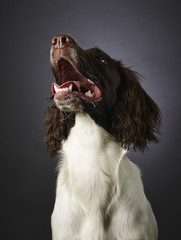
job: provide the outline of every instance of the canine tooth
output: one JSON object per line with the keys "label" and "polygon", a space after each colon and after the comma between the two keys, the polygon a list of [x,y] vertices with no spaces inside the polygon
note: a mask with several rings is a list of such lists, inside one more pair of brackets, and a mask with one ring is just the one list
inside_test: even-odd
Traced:
{"label": "canine tooth", "polygon": [[91,84],[94,84],[94,82],[89,79],[88,78],[88,82]]}
{"label": "canine tooth", "polygon": [[72,91],[73,85],[72,83],[69,87],[69,90]]}
{"label": "canine tooth", "polygon": [[55,92],[58,92],[59,90],[56,86],[55,84],[54,87]]}
{"label": "canine tooth", "polygon": [[91,97],[93,97],[93,95],[90,90],[86,92],[85,95]]}

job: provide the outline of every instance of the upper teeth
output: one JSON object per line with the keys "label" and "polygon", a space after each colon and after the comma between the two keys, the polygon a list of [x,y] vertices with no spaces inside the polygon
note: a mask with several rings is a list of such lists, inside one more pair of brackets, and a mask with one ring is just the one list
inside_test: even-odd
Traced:
{"label": "upper teeth", "polygon": [[88,82],[91,84],[94,84],[94,82],[89,79],[88,78]]}

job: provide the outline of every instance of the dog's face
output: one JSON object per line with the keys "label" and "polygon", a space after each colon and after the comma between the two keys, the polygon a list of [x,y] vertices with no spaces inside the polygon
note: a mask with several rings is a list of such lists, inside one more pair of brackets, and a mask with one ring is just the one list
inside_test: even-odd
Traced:
{"label": "dog's face", "polygon": [[[97,48],[83,50],[69,35],[57,35],[52,39],[52,43],[50,57],[50,62],[56,81],[52,86],[52,91],[54,95],[54,103],[47,111],[47,118],[45,122],[48,128],[45,140],[49,152],[51,156],[55,156],[61,145],[62,140],[67,138],[70,130],[74,123],[76,112],[83,112],[88,113],[93,120],[107,131],[123,146],[129,148],[131,144],[134,150],[139,149],[143,151],[149,142],[158,142],[157,134],[159,134],[159,127],[161,119],[159,109],[155,102],[151,99],[140,85],[137,74],[129,68],[124,67],[121,62],[113,59],[104,52]],[[73,113],[71,118],[67,118],[67,112]]]}
{"label": "dog's face", "polygon": [[52,41],[50,60],[52,69],[56,79],[56,85],[54,82],[52,86],[52,91],[54,95],[54,100],[57,107],[61,110],[69,112],[71,111],[75,112],[79,111],[83,111],[88,113],[96,119],[108,117],[118,97],[117,94],[120,83],[120,72],[118,66],[118,62],[114,60],[105,53],[99,49],[95,48],[84,50],[69,36],[65,35],[57,35]]}

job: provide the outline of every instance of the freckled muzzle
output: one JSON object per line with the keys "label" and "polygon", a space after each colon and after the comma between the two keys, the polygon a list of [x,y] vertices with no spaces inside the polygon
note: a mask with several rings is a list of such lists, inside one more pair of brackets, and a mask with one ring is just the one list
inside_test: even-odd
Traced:
{"label": "freckled muzzle", "polygon": [[[85,77],[78,69],[75,62],[78,64],[80,64],[79,61],[75,61],[75,59],[79,59],[79,56],[77,56],[77,50],[75,49],[78,45],[72,38],[66,35],[59,35],[52,39],[51,58],[51,66],[57,82],[52,84],[52,92],[56,100],[64,100],[70,97],[79,98],[91,102],[99,101],[102,97],[102,91],[100,87],[92,80]],[[82,59],[80,57],[80,62]]]}

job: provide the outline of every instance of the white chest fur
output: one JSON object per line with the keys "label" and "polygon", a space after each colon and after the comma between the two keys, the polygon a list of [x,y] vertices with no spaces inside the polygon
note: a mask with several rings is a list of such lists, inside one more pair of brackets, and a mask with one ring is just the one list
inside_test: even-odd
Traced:
{"label": "white chest fur", "polygon": [[86,209],[93,210],[96,208],[100,208],[100,204],[103,207],[114,184],[113,182],[116,175],[121,157],[125,152],[124,150],[120,148],[119,144],[115,143],[109,134],[95,123],[87,114],[78,114],[76,117],[75,127],[72,128],[70,135],[68,139],[63,145],[63,158],[66,165],[67,172],[68,176],[68,186],[71,192],[78,196],[80,201]]}
{"label": "white chest fur", "polygon": [[[52,216],[52,232],[53,240],[106,240],[115,239],[120,240],[124,239],[147,240],[155,240],[157,233],[155,220],[148,202],[144,194],[139,170],[134,164],[130,162],[126,156],[126,150],[122,149],[106,131],[100,127],[86,114],[82,113],[76,115],[76,119],[75,126],[72,128],[68,138],[63,144],[61,155],[62,160],[59,167],[59,172],[57,182],[56,202]],[[106,215],[108,217],[109,226],[105,226],[106,221]]]}

